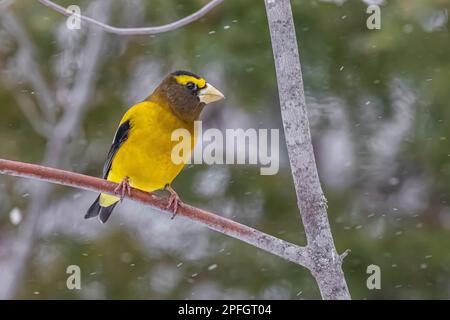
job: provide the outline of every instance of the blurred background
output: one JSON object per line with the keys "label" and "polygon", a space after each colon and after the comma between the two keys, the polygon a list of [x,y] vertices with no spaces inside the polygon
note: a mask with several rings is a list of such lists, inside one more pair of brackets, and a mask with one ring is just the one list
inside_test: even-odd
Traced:
{"label": "blurred background", "polygon": [[[352,249],[343,266],[353,299],[372,299],[450,298],[450,171],[450,89],[450,40],[448,16],[450,1],[442,0],[353,1],[292,0],[315,151],[323,188],[329,202],[329,216],[338,252]],[[82,23],[81,30],[68,30],[65,18],[34,1],[14,1],[7,9],[0,4],[0,157],[48,165],[100,177],[102,167],[119,119],[128,107],[146,97],[167,73],[182,68],[202,75],[228,96],[226,101],[205,110],[204,127],[227,128],[282,128],[272,53],[263,1],[227,0],[200,20],[176,31],[153,36],[115,36]],[[94,219],[85,221],[82,216],[97,194],[23,179],[0,176],[0,298],[155,299],[319,299],[321,294],[308,270],[178,217],[172,222],[166,215],[125,200],[105,226]],[[189,165],[173,185],[184,201],[218,213],[294,243],[306,244],[297,205],[282,134],[281,138],[281,171],[275,176],[260,176],[258,166],[238,165]],[[117,26],[150,26],[169,22],[196,11],[206,0],[60,1],[64,7],[77,3],[85,14]],[[367,30],[367,4],[381,2],[382,30]],[[381,267],[381,290],[366,289],[366,267],[372,263]],[[82,290],[66,289],[66,267],[80,265]]]}

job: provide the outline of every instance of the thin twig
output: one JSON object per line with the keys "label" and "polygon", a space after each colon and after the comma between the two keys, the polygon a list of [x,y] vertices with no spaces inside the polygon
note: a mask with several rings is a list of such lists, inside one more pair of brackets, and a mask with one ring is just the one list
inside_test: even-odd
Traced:
{"label": "thin twig", "polygon": [[[184,204],[178,208],[177,216],[183,216],[189,219],[228,236],[238,239],[270,253],[305,267],[309,269],[310,263],[306,248],[293,244],[213,213],[185,204]],[[102,179],[71,172],[53,168],[32,164],[8,160],[0,159],[0,174],[30,178],[80,189],[116,195],[115,190],[117,184]],[[167,211],[167,199],[161,198],[153,194],[141,191],[137,189],[131,189],[131,196],[125,195],[129,199],[154,207],[172,216],[173,212]]]}
{"label": "thin twig", "polygon": [[37,0],[42,4],[66,16],[70,16],[79,17],[83,21],[97,26],[107,32],[108,32],[120,35],[149,35],[162,33],[174,30],[184,26],[199,19],[205,15],[224,0],[212,0],[200,9],[192,14],[168,24],[158,26],[148,27],[126,28],[112,26],[108,24],[100,22],[90,17],[85,16],[81,14],[79,15],[69,11],[65,8],[49,0]]}
{"label": "thin twig", "polygon": [[346,249],[341,255],[340,253],[340,258],[342,262],[351,252],[351,249]]}

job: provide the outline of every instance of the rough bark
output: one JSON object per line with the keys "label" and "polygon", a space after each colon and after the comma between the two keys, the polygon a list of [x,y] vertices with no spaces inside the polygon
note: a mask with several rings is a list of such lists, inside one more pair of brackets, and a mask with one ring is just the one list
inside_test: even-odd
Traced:
{"label": "rough bark", "polygon": [[299,54],[290,0],[265,0],[266,7],[275,63],[281,111],[288,153],[299,207],[307,238],[307,250],[312,261],[311,272],[318,284],[323,299],[351,299],[342,269],[342,257],[338,255],[334,243],[327,215],[327,204],[321,187],[314,155],[307,112]]}

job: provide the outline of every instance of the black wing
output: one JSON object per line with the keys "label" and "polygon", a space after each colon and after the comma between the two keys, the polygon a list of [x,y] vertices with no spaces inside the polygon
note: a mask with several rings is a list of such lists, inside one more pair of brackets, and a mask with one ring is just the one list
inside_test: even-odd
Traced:
{"label": "black wing", "polygon": [[115,155],[119,149],[122,144],[126,141],[129,135],[129,131],[131,126],[130,124],[130,120],[128,120],[121,124],[116,133],[112,144],[108,154],[106,162],[103,169],[103,178],[106,179],[111,168],[112,162]]}

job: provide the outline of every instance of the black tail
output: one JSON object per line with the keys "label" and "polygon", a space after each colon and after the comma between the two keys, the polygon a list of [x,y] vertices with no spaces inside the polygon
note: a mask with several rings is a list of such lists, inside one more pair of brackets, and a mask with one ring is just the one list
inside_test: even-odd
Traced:
{"label": "black tail", "polygon": [[84,218],[86,219],[94,217],[96,217],[99,213],[101,209],[101,207],[99,203],[100,198],[100,194],[97,198],[87,211],[87,212]]}
{"label": "black tail", "polygon": [[99,216],[99,220],[103,223],[107,221],[111,214],[117,203],[115,203],[112,205],[108,207],[104,207],[100,206],[99,199],[100,201],[100,194],[90,207],[87,212],[85,216],[85,219],[92,218],[98,216]]}

